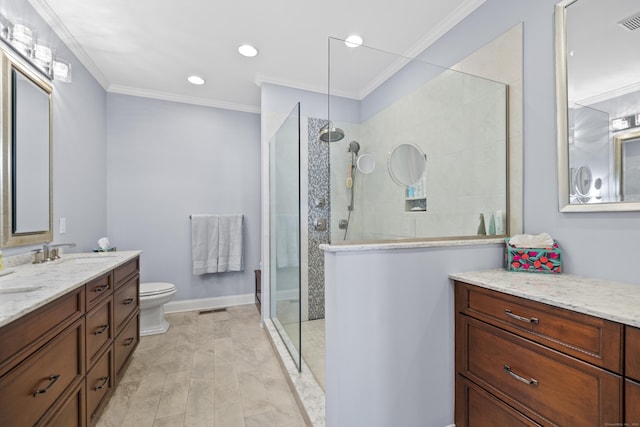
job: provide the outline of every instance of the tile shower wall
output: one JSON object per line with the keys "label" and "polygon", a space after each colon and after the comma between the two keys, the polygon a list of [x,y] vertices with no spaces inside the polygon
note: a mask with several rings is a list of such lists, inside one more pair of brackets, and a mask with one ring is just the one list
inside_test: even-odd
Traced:
{"label": "tile shower wall", "polygon": [[[329,243],[330,226],[329,221],[330,214],[329,197],[329,145],[319,140],[320,130],[328,121],[309,117],[308,122],[308,223],[308,320],[324,319],[324,252],[318,248],[320,244]],[[326,219],[327,223],[326,230],[316,231],[313,222],[317,219]]]}

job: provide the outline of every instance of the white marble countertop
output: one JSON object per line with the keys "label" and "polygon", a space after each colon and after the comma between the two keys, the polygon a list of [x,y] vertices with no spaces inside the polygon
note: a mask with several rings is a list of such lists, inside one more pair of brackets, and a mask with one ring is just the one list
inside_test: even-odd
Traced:
{"label": "white marble countertop", "polygon": [[635,284],[615,282],[566,274],[542,274],[519,272],[509,272],[503,269],[452,274],[448,277],[452,279],[536,301],[636,327],[640,327],[640,282]]}
{"label": "white marble countertop", "polygon": [[75,289],[139,255],[142,251],[122,251],[120,252],[86,253],[77,253],[65,254],[58,260],[40,264],[25,264],[10,268],[0,273],[11,271],[11,273],[0,276],[0,327],[9,323]]}
{"label": "white marble countertop", "polygon": [[364,251],[385,250],[408,249],[457,246],[473,246],[499,244],[504,245],[504,237],[484,237],[480,238],[472,237],[474,238],[462,239],[425,240],[423,239],[390,241],[370,242],[340,243],[334,244],[322,244],[318,247],[325,252],[343,252]]}

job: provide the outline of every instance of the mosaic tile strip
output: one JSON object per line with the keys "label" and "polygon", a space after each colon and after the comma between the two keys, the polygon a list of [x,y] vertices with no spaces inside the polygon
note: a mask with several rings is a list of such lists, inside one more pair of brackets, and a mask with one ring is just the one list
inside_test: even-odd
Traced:
{"label": "mosaic tile strip", "polygon": [[[322,127],[326,125],[328,121],[315,118],[308,118],[308,175],[309,179],[308,198],[308,236],[309,294],[309,320],[324,319],[324,254],[319,245],[329,243],[330,234],[329,177],[329,145],[319,140],[319,134]],[[327,222],[327,229],[323,231],[316,231],[313,225],[313,220],[323,217]],[[316,201],[324,201],[323,206],[316,206]]]}

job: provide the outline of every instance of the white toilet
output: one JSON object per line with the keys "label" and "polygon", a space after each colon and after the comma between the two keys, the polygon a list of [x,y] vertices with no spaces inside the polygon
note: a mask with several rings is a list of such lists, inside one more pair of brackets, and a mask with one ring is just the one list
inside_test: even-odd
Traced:
{"label": "white toilet", "polygon": [[169,329],[169,324],[164,316],[164,305],[168,302],[172,300],[176,292],[175,285],[170,283],[154,282],[140,284],[140,336],[144,336],[164,333]]}

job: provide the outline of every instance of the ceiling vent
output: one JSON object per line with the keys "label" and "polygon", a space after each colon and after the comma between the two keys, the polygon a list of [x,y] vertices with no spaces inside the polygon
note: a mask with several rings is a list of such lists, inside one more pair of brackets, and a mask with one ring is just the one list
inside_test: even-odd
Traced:
{"label": "ceiling vent", "polygon": [[627,29],[631,31],[637,30],[640,29],[640,13],[637,13],[632,16],[621,21],[617,23]]}

